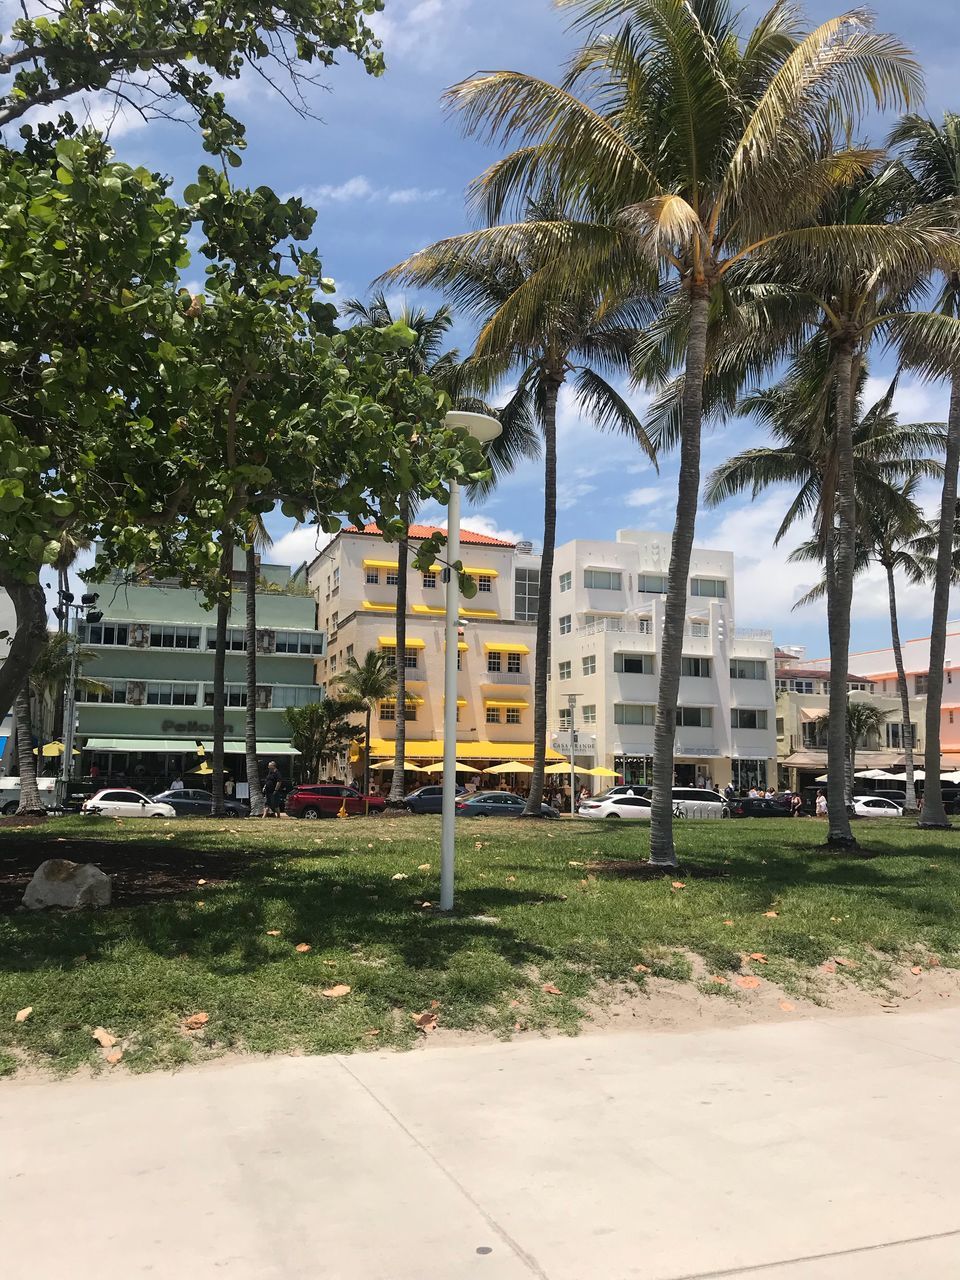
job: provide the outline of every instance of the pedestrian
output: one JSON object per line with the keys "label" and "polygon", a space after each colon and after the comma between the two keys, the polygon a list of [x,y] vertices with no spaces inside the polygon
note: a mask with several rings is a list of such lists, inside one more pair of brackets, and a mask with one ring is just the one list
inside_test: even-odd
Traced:
{"label": "pedestrian", "polygon": [[99,778],[100,774],[100,770],[98,765],[94,761],[90,768],[90,776],[93,780]]}
{"label": "pedestrian", "polygon": [[232,799],[235,793],[235,783],[232,775],[227,774],[224,784],[224,792],[226,797]]}
{"label": "pedestrian", "polygon": [[174,791],[179,791],[184,789],[184,784],[180,775],[178,773],[174,778],[170,785],[169,790]]}
{"label": "pedestrian", "polygon": [[268,768],[262,787],[262,791],[266,802],[261,816],[265,818],[278,816],[280,802],[282,798],[280,775],[276,763],[270,760]]}
{"label": "pedestrian", "polygon": [[826,796],[822,790],[818,790],[816,795],[815,808],[817,818],[828,818],[828,808]]}
{"label": "pedestrian", "polygon": [[760,794],[755,785],[751,785],[749,789],[748,794],[749,798],[759,798]]}
{"label": "pedestrian", "polygon": [[727,800],[732,800],[735,796],[735,790],[731,781],[724,789],[724,795]]}
{"label": "pedestrian", "polygon": [[799,817],[802,806],[802,797],[797,793],[791,794],[789,807],[791,816],[794,817]]}

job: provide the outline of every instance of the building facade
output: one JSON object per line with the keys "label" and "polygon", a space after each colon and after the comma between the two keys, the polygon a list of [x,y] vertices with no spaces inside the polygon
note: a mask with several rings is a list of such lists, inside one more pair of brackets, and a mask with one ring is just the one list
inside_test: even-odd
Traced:
{"label": "building facade", "polygon": [[[628,782],[652,782],[653,739],[670,546],[669,534],[619,530],[615,541],[570,541],[556,550],[551,637],[551,723],[556,729],[552,744],[566,754],[572,747],[579,765],[611,767]],[[675,784],[732,784],[739,789],[775,781],[776,764],[773,634],[735,628],[733,555],[725,552],[694,548],[690,568],[675,751]]]}
{"label": "building facade", "polygon": [[[533,758],[533,662],[540,562],[528,543],[515,544],[465,530],[461,531],[461,561],[479,585],[475,598],[462,601],[459,615],[457,758],[480,769],[499,762]],[[337,682],[352,656],[360,663],[371,649],[396,659],[397,546],[385,542],[375,524],[359,529],[350,527],[341,531],[308,568],[308,583],[317,600],[320,621],[328,635],[328,651],[319,665],[319,681],[330,696],[337,696]],[[438,531],[434,527],[413,525],[410,530],[406,650],[402,657],[406,674],[406,759],[420,765],[436,762],[443,756],[443,724],[445,588],[441,563],[422,573],[411,567],[417,544]],[[379,704],[371,733],[371,756],[373,760],[393,758],[396,729],[396,702],[388,699]]]}
{"label": "building facade", "polygon": [[[80,625],[79,642],[97,656],[83,672],[100,686],[77,690],[78,740],[84,777],[95,767],[97,774],[163,783],[198,766],[197,741],[211,749],[216,612],[206,608],[198,591],[146,577],[132,585],[118,577],[97,587],[102,622]],[[275,758],[288,772],[295,754],[283,709],[318,701],[323,693],[315,684],[315,664],[324,653],[324,635],[317,630],[315,601],[287,566],[259,564],[261,589],[257,593],[257,730],[260,755]],[[234,586],[227,641],[225,766],[238,783],[245,777],[244,737],[245,681],[245,594],[242,552],[235,553]]]}

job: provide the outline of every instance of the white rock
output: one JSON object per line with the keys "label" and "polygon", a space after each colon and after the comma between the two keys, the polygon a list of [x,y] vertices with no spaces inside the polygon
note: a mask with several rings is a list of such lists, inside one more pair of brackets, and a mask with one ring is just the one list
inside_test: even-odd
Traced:
{"label": "white rock", "polygon": [[49,859],[40,865],[27,887],[22,900],[24,907],[34,910],[55,906],[70,909],[88,906],[108,906],[111,900],[111,878],[91,863],[80,864],[64,859]]}

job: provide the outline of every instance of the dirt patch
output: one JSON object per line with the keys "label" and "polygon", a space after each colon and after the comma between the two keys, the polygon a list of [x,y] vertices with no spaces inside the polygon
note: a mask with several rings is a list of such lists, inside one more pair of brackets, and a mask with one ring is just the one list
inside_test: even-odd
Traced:
{"label": "dirt patch", "polygon": [[19,848],[12,843],[5,843],[0,854],[0,913],[9,914],[19,907],[26,887],[39,865],[50,857],[64,858],[79,863],[93,863],[113,879],[113,906],[133,906],[179,897],[196,890],[198,880],[202,878],[211,889],[237,878],[250,864],[250,857],[231,851],[190,851],[174,848],[164,843],[118,843],[111,841],[61,839],[44,845],[26,844]]}
{"label": "dirt patch", "polygon": [[585,869],[594,874],[606,874],[624,878],[647,880],[657,880],[667,877],[673,880],[714,879],[724,878],[726,874],[721,868],[684,865],[674,869],[651,865],[648,861],[620,859],[600,859],[585,864]]}
{"label": "dirt patch", "polygon": [[0,816],[0,829],[5,828],[20,828],[36,826],[48,822],[48,815],[44,814],[25,814],[23,815],[10,815]]}

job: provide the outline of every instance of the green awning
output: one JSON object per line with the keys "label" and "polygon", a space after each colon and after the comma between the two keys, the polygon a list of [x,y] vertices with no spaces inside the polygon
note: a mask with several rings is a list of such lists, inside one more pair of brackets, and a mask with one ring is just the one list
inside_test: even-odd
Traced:
{"label": "green awning", "polygon": [[[91,737],[86,740],[85,749],[104,753],[117,752],[157,752],[167,754],[197,754],[196,738],[171,739],[167,738],[105,738]],[[301,754],[288,743],[276,741],[258,741],[258,755],[278,755],[293,756]],[[224,750],[231,754],[243,753],[245,749],[244,740],[229,739],[224,742]],[[212,751],[212,739],[202,739],[208,757]]]}

